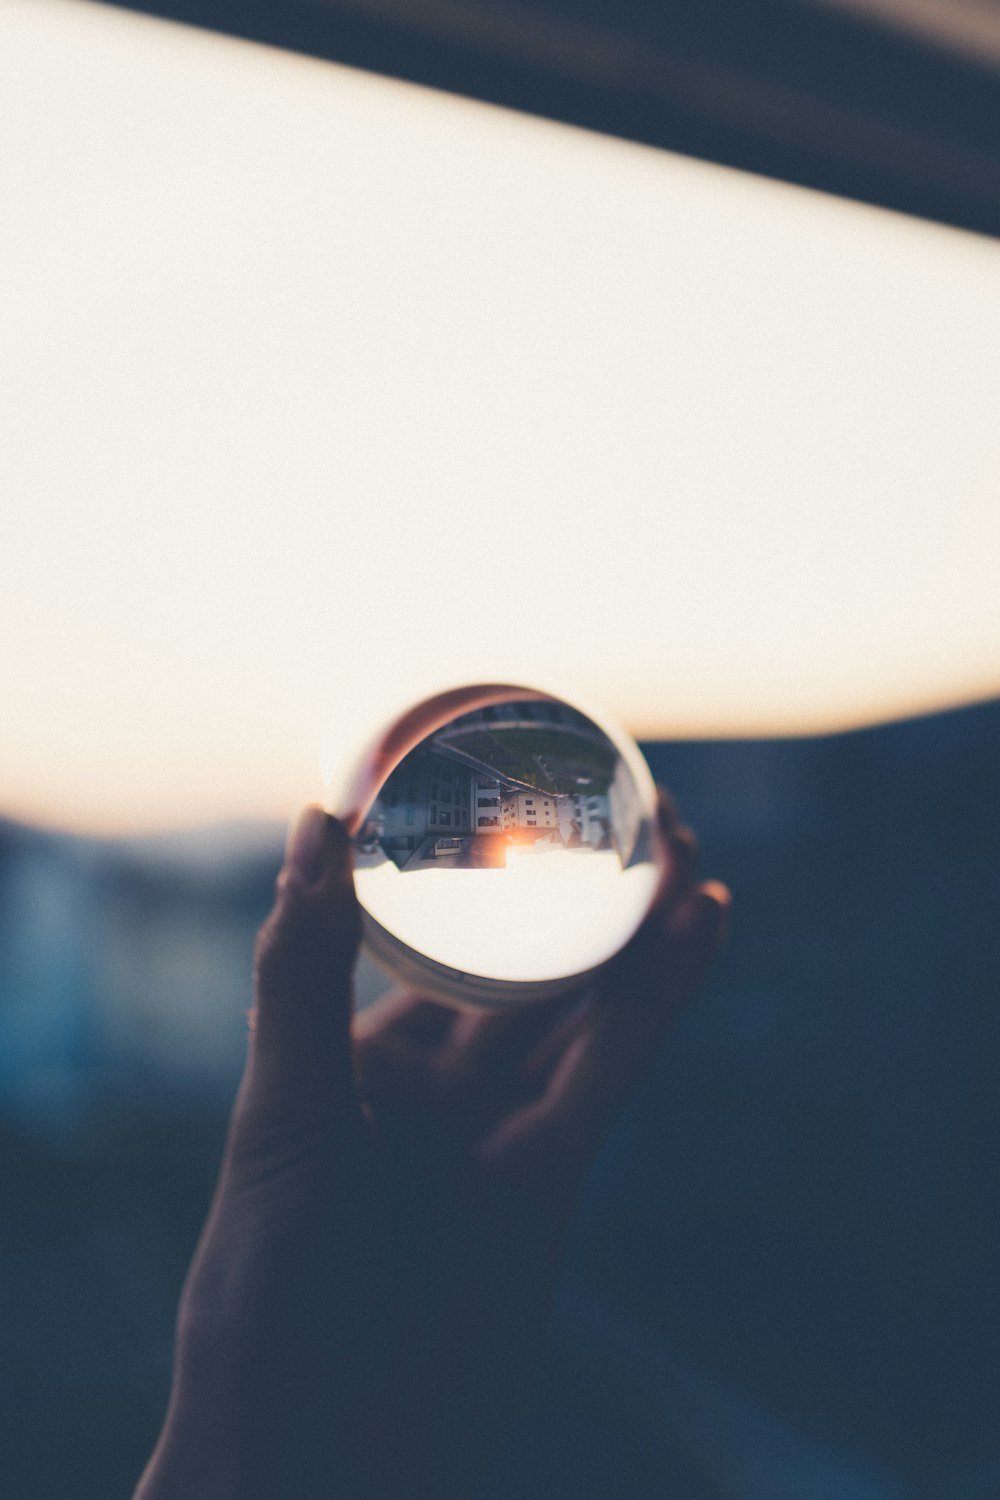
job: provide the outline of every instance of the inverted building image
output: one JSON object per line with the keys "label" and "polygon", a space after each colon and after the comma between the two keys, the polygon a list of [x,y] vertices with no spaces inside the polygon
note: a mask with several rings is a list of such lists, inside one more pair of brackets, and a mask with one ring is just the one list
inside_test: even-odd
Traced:
{"label": "inverted building image", "polygon": [[540,853],[553,849],[614,850],[620,856],[634,844],[635,794],[630,775],[607,737],[584,715],[564,704],[548,702],[511,702],[460,716],[411,752],[388,778],[362,829],[359,844],[363,862],[381,851],[402,870],[450,867],[503,868],[512,846]]}

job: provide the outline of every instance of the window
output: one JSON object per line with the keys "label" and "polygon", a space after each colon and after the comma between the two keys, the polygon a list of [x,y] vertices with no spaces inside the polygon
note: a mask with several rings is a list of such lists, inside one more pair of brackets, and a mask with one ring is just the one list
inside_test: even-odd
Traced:
{"label": "window", "polygon": [[415,808],[412,806],[407,806],[406,810],[405,821],[407,826],[413,826],[415,819]]}

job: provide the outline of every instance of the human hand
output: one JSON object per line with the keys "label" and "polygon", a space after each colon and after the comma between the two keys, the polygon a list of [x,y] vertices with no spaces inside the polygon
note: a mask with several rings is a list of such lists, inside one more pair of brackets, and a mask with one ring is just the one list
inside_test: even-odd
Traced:
{"label": "human hand", "polygon": [[261,1500],[467,1496],[517,1414],[542,1342],[565,1238],[584,1176],[619,1112],[645,1075],[667,1033],[699,989],[723,934],[729,899],[723,887],[695,884],[695,846],[664,803],[660,818],[669,858],[656,905],[643,927],[587,993],[497,1016],[458,1012],[399,990],[352,1020],[351,978],[360,930],[345,830],[318,808],[307,809],[292,835],[275,907],[258,941],[255,1004],[249,1052],[214,1202],[181,1299],[172,1401],[161,1439],[136,1500]]}

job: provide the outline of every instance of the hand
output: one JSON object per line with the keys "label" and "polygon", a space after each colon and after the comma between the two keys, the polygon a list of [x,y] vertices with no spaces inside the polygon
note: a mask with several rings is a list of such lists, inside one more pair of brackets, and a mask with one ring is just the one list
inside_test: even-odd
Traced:
{"label": "hand", "polygon": [[500,1016],[457,1012],[399,990],[352,1020],[352,972],[360,935],[347,836],[320,808],[307,808],[291,836],[275,907],[258,940],[250,1046],[215,1198],[181,1298],[172,1399],[163,1433],[135,1500],[335,1500],[437,1500],[468,1496],[515,1417],[541,1347],[566,1235],[584,1176],[622,1107],[646,1074],[664,1038],[699,989],[723,935],[729,898],[723,886],[695,884],[695,847],[664,802],[660,815],[669,858],[656,905],[639,933],[586,994]]}

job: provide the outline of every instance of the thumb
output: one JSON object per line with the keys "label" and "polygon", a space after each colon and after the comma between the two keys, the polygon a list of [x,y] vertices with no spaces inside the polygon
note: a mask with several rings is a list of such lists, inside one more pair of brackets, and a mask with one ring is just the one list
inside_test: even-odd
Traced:
{"label": "thumb", "polygon": [[249,1057],[244,1087],[260,1105],[260,1094],[313,1095],[316,1085],[327,1098],[353,1099],[350,1028],[353,999],[353,970],[360,939],[360,914],[353,887],[350,839],[343,825],[317,805],[307,806],[290,829],[283,868],[278,877],[276,903],[259,934],[255,951],[254,990]]}

